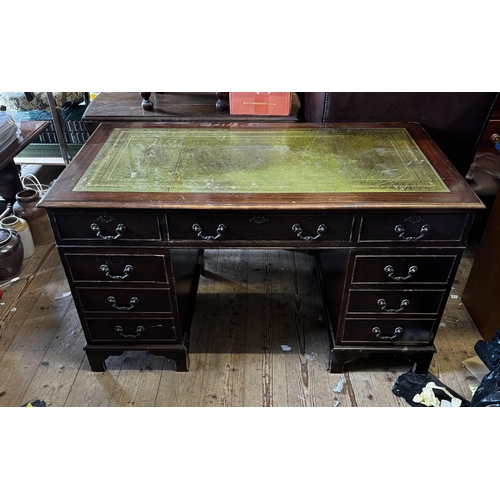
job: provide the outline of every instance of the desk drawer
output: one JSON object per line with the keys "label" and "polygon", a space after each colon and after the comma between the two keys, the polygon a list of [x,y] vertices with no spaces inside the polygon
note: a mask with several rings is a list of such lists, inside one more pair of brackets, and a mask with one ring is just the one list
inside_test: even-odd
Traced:
{"label": "desk drawer", "polygon": [[456,255],[411,255],[357,255],[355,259],[352,283],[365,284],[369,283],[410,285],[419,284],[447,284],[457,257]]}
{"label": "desk drawer", "polygon": [[166,258],[162,255],[157,255],[145,254],[141,255],[127,254],[114,254],[108,253],[104,254],[70,253],[69,252],[64,254],[74,281],[100,281],[120,283],[127,282],[141,282],[168,283],[168,277],[166,265]]}
{"label": "desk drawer", "polygon": [[351,290],[349,294],[349,300],[347,313],[360,314],[372,314],[376,313],[386,315],[406,315],[437,314],[445,297],[445,290],[389,290],[385,289],[379,290],[362,290]]}
{"label": "desk drawer", "polygon": [[161,241],[159,218],[157,214],[109,212],[55,212],[53,216],[53,223],[56,227],[56,236],[61,243],[69,244],[73,241],[89,240],[94,243],[103,242],[120,244],[125,241]]}
{"label": "desk drawer", "polygon": [[425,213],[420,214],[404,213],[386,213],[384,214],[366,214],[362,216],[359,240],[361,242],[405,242],[410,243],[417,242],[421,243],[436,241],[451,241],[458,242],[462,240],[469,214],[447,214]]}
{"label": "desk drawer", "polygon": [[419,319],[347,319],[345,323],[345,327],[342,338],[342,342],[346,342],[378,344],[428,344],[433,340],[434,336],[433,330],[435,325],[435,321],[431,319],[427,320]]}
{"label": "desk drawer", "polygon": [[78,288],[77,291],[81,307],[84,312],[101,312],[125,314],[136,313],[173,313],[170,291],[168,288],[151,289],[143,288]]}
{"label": "desk drawer", "polygon": [[174,318],[159,318],[153,319],[131,318],[126,319],[112,318],[85,318],[89,337],[92,342],[143,343],[173,341],[178,341]]}
{"label": "desk drawer", "polygon": [[223,213],[219,214],[194,213],[184,214],[171,214],[167,216],[169,236],[170,240],[221,241],[241,240],[288,241],[335,241],[350,242],[352,238],[353,214],[325,214],[305,215],[301,214],[281,215],[272,215],[248,212],[244,214],[232,215]]}

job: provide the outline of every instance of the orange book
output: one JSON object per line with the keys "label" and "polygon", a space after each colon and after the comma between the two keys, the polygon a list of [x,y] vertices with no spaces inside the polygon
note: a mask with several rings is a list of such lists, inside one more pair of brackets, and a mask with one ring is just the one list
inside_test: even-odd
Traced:
{"label": "orange book", "polygon": [[292,92],[229,92],[230,114],[239,115],[258,115],[281,116],[287,116],[291,113],[292,99]]}

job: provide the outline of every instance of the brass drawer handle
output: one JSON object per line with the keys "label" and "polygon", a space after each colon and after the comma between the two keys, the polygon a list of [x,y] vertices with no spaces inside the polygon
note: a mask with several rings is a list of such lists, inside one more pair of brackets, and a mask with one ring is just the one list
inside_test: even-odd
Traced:
{"label": "brass drawer handle", "polygon": [[217,228],[217,236],[205,235],[202,234],[203,230],[201,226],[197,223],[193,224],[192,228],[196,233],[197,231],[197,236],[205,240],[214,240],[218,239],[227,228],[224,224],[220,224]]}
{"label": "brass drawer handle", "polygon": [[120,234],[126,231],[126,226],[123,224],[118,224],[116,228],[116,235],[114,236],[109,235],[107,236],[102,235],[101,232],[102,231],[99,225],[95,223],[92,223],[90,227],[92,231],[96,232],[98,237],[105,240],[117,239],[122,235]]}
{"label": "brass drawer handle", "polygon": [[404,310],[404,307],[409,305],[410,301],[407,299],[403,299],[400,304],[400,306],[398,309],[392,308],[388,308],[387,305],[386,301],[383,299],[379,299],[377,302],[378,305],[381,306],[381,310],[385,312],[392,313],[398,313]]}
{"label": "brass drawer handle", "polygon": [[297,237],[303,240],[308,241],[315,240],[321,237],[322,233],[323,233],[327,230],[327,226],[324,224],[320,224],[317,229],[317,233],[316,236],[305,236],[302,234],[303,230],[300,224],[295,224],[292,226],[292,230],[297,234]]}
{"label": "brass drawer handle", "polygon": [[403,332],[403,328],[401,327],[396,327],[394,330],[393,335],[389,336],[382,335],[382,333],[379,327],[374,327],[372,330],[373,333],[376,334],[376,337],[382,340],[392,340],[396,338],[397,336]]}
{"label": "brass drawer handle", "polygon": [[132,297],[129,302],[129,306],[121,306],[117,305],[117,301],[115,297],[111,296],[107,297],[107,301],[111,303],[113,308],[116,308],[117,310],[124,311],[124,310],[129,311],[135,308],[135,305],[139,303],[139,299],[136,297]]}
{"label": "brass drawer handle", "polygon": [[399,234],[399,238],[401,238],[405,240],[406,241],[413,241],[421,239],[430,229],[430,227],[428,224],[424,224],[420,229],[419,234],[418,236],[405,236],[406,229],[401,225],[399,225],[395,226],[394,231]]}
{"label": "brass drawer handle", "polygon": [[389,265],[384,268],[384,272],[388,273],[388,277],[395,281],[403,281],[407,280],[412,277],[412,275],[416,273],[418,271],[418,267],[416,266],[411,266],[408,271],[408,275],[405,277],[398,276],[394,276],[394,270],[392,266]]}
{"label": "brass drawer handle", "polygon": [[118,325],[116,326],[115,327],[115,331],[121,336],[125,338],[135,338],[139,337],[144,331],[146,329],[142,326],[138,326],[134,334],[128,334],[124,333],[124,330],[122,326]]}
{"label": "brass drawer handle", "polygon": [[129,273],[133,272],[134,270],[133,266],[127,264],[124,268],[124,274],[122,275],[112,275],[108,266],[106,265],[100,265],[100,270],[106,273],[106,277],[108,277],[115,280],[121,280],[125,279],[129,277]]}

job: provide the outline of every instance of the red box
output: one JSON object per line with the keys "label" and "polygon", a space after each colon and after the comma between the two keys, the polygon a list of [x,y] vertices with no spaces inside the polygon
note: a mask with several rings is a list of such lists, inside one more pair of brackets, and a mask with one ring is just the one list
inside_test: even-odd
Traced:
{"label": "red box", "polygon": [[257,115],[280,116],[287,116],[291,114],[292,98],[292,92],[229,92],[230,115]]}

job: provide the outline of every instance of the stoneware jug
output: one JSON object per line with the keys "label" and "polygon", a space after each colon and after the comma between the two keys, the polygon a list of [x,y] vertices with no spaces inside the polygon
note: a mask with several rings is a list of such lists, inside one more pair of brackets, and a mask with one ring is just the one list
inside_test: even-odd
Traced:
{"label": "stoneware jug", "polygon": [[28,223],[23,219],[16,216],[7,216],[0,221],[0,227],[13,230],[18,232],[21,238],[23,244],[24,254],[24,259],[30,257],[35,251],[35,247],[31,232]]}
{"label": "stoneware jug", "polygon": [[54,240],[53,233],[51,229],[49,220],[45,209],[37,206],[40,200],[40,195],[38,191],[31,189],[24,189],[16,194],[16,200],[13,206],[13,214],[23,219],[28,223],[33,239],[35,245],[42,245],[50,242]]}
{"label": "stoneware jug", "polygon": [[24,252],[21,238],[18,232],[8,229],[0,228],[0,279],[5,279],[17,276],[20,272],[22,267]]}

